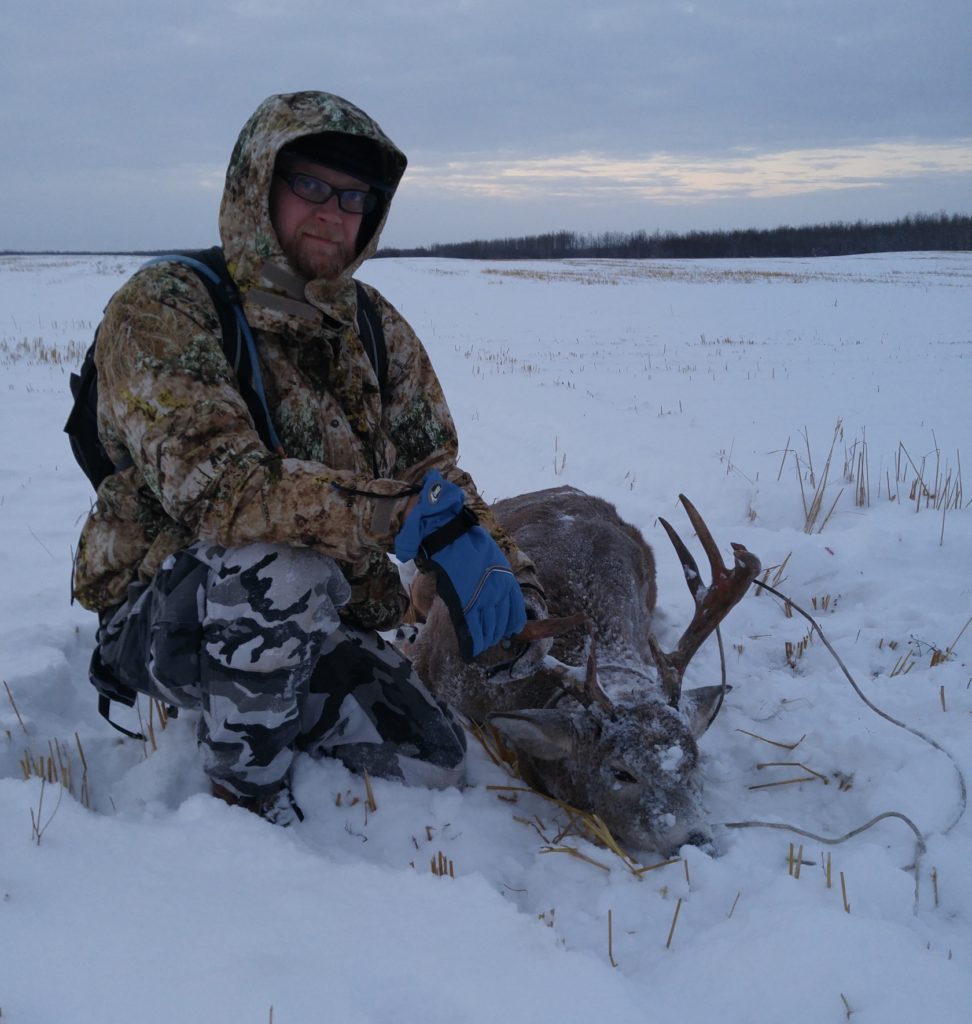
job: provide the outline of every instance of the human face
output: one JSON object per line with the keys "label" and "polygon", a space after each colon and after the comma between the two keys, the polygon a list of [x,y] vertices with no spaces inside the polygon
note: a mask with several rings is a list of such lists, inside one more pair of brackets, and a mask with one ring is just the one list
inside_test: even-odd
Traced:
{"label": "human face", "polygon": [[[270,218],[279,242],[292,267],[308,279],[336,279],[356,258],[356,242],[362,219],[362,214],[348,213],[340,209],[336,195],[321,204],[309,202],[294,194],[285,180],[275,173],[270,193]],[[279,169],[287,174],[305,173],[325,181],[336,189],[354,189],[369,191],[370,187],[359,179],[301,157],[282,159]]]}

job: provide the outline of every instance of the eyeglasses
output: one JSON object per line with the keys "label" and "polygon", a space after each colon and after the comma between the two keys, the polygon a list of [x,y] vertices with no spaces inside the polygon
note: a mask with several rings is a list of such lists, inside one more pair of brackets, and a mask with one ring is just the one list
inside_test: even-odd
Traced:
{"label": "eyeglasses", "polygon": [[378,198],[374,193],[357,189],[338,189],[320,179],[305,173],[288,173],[277,171],[278,176],[286,181],[292,192],[301,199],[314,204],[322,205],[328,202],[332,196],[336,196],[339,207],[343,212],[351,214],[367,214],[374,210],[378,202]]}

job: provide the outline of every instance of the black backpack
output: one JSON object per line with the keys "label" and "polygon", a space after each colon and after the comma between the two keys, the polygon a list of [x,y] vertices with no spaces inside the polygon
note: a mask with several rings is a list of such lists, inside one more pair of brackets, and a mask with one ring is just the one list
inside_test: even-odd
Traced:
{"label": "black backpack", "polygon": [[[144,266],[165,262],[178,262],[189,266],[198,274],[212,300],[220,321],[224,356],[236,374],[239,388],[262,440],[271,452],[281,449],[263,391],[254,339],[242,309],[238,290],[227,268],[221,246],[203,250],[193,250],[161,256],[147,262]],[[98,329],[86,353],[79,373],[70,375],[70,384],[74,403],[65,427],[75,459],[96,490],[105,477],[129,464],[113,465],[97,433],[97,371],[94,359]],[[377,309],[359,282],[355,281],[357,296],[357,325],[360,338],[378,378],[380,390],[384,396],[387,375],[387,352],[382,325]]]}
{"label": "black backpack", "polygon": [[[177,262],[190,266],[200,277],[215,306],[222,330],[222,348],[228,363],[234,368],[239,388],[262,439],[272,452],[281,449],[263,391],[254,338],[244,315],[238,290],[227,269],[222,248],[213,247],[206,250],[193,250],[165,255],[149,261],[144,266],[162,262]],[[97,370],[94,359],[98,329],[86,353],[79,374],[71,374],[70,383],[74,403],[65,427],[76,460],[95,490],[107,476],[131,463],[113,464],[99,437],[97,429]],[[360,338],[378,378],[380,390],[384,396],[387,375],[387,352],[382,325],[377,309],[359,282],[355,281],[357,296],[357,325]],[[115,729],[132,738],[146,740],[143,734],[130,731],[110,720],[110,703],[114,701],[133,707],[137,693],[115,677],[102,662],[97,645],[90,661],[89,676],[99,695],[99,712]],[[171,707],[168,712],[174,716],[177,710]]]}

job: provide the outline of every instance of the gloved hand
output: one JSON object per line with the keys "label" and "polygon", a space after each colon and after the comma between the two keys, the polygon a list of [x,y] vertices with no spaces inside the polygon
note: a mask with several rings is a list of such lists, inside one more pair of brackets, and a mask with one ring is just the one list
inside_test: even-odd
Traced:
{"label": "gloved hand", "polygon": [[507,559],[489,533],[479,525],[474,512],[466,507],[462,490],[433,470],[425,475],[418,503],[407,516],[395,540],[395,555],[403,562],[414,558],[421,569],[434,572],[437,592],[447,606],[463,660],[469,661],[507,637],[522,629],[527,619],[523,596]]}

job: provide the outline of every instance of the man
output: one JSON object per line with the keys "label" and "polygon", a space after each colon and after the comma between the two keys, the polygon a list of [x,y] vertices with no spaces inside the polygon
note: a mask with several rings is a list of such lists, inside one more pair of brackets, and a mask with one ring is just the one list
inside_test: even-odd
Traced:
{"label": "man", "polygon": [[[440,787],[461,782],[466,740],[450,712],[428,694],[404,657],[377,634],[399,624],[408,604],[389,552],[408,558],[421,551],[448,601],[465,654],[474,658],[546,611],[532,564],[495,523],[469,476],[457,468],[457,437],[441,388],[423,346],[396,310],[375,289],[366,289],[380,315],[389,362],[382,388],[356,327],[357,296],[352,274],[374,251],[407,160],[369,116],[335,95],[307,92],[269,97],[243,127],[230,161],[219,215],[223,251],[254,335],[266,401],[281,449],[271,453],[262,442],[222,350],[219,318],[195,271],[174,261],[145,267],[117,292],[107,307],[97,343],[99,435],[118,469],[103,482],[80,540],[74,583],[79,601],[100,614],[99,644],[92,661],[92,681],[117,681],[175,706],[201,709],[199,740],[214,794],[286,825],[301,816],[288,785],[297,751],[338,757],[352,769]],[[544,651],[533,644],[520,664],[534,664]]]}

